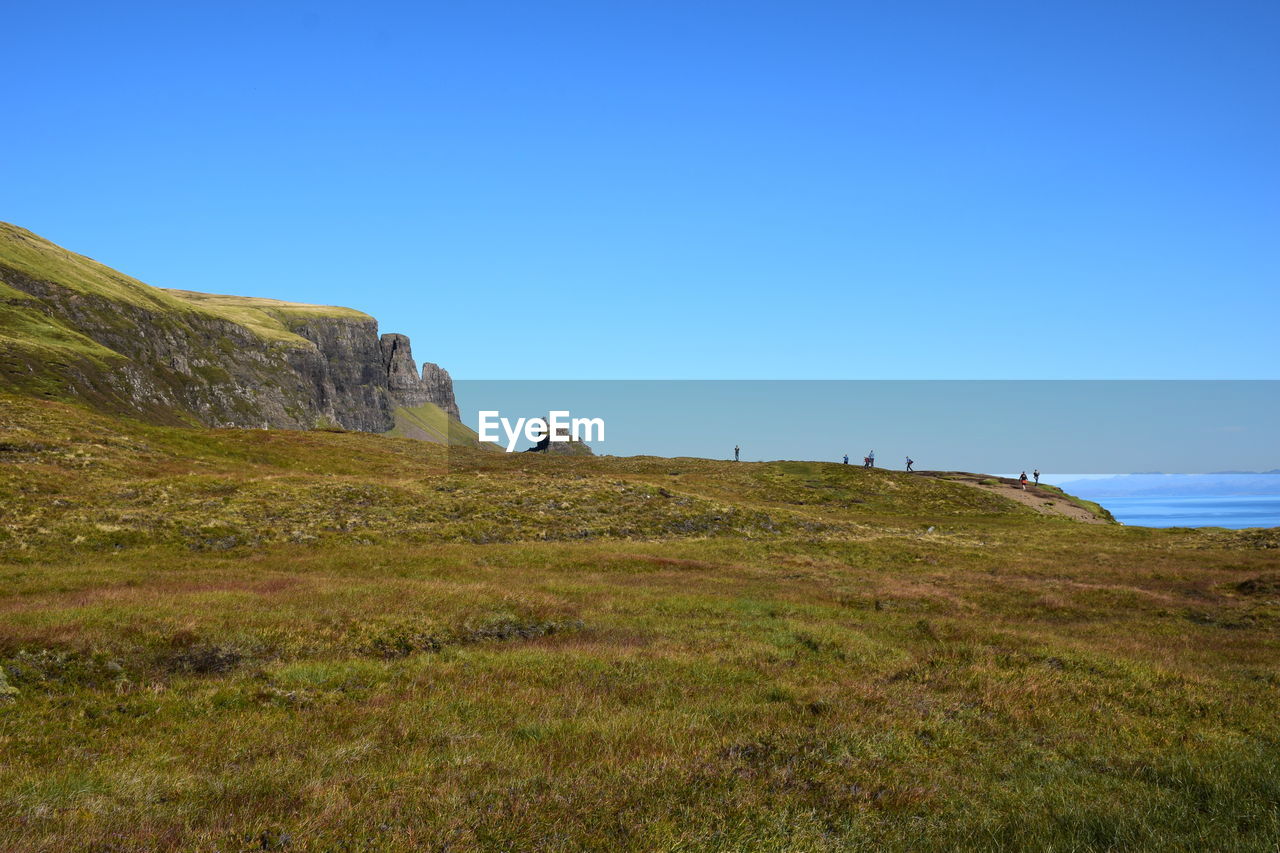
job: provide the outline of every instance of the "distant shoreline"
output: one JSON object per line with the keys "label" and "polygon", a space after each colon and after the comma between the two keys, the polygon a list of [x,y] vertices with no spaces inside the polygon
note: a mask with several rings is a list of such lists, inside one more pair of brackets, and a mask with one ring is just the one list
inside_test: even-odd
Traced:
{"label": "distant shoreline", "polygon": [[1219,527],[1231,529],[1268,528],[1280,527],[1280,495],[1132,495],[1097,498],[1092,496],[1110,511],[1118,521],[1126,525],[1164,528],[1173,527]]}
{"label": "distant shoreline", "polygon": [[1280,496],[1280,472],[1268,471],[1253,473],[1226,472],[1202,474],[1130,474],[1108,477],[1081,479],[1049,480],[1068,492],[1095,500],[1120,497],[1193,497]]}

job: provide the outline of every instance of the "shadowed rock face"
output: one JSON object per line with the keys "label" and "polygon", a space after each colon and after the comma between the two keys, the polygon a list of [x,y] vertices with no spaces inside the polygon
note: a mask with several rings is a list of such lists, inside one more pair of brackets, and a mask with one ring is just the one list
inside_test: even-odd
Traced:
{"label": "shadowed rock face", "polygon": [[291,325],[291,330],[315,344],[324,362],[324,368],[315,385],[318,395],[317,402],[322,411],[332,412],[331,418],[344,428],[368,432],[386,432],[394,426],[394,397],[388,391],[388,378],[382,367],[376,320],[361,321],[338,318],[324,318]]}
{"label": "shadowed rock face", "polygon": [[447,372],[436,364],[428,362],[423,364],[420,376],[411,352],[409,337],[399,334],[389,333],[383,335],[380,342],[384,367],[388,378],[388,387],[393,400],[399,405],[410,408],[429,403],[438,406],[455,419],[461,419],[454,395],[451,378]]}
{"label": "shadowed rock face", "polygon": [[389,333],[382,335],[380,341],[381,357],[389,391],[398,404],[408,407],[415,407],[428,401],[412,355],[409,337],[401,334]]}
{"label": "shadowed rock face", "polygon": [[425,362],[422,369],[422,384],[428,395],[428,401],[433,403],[448,413],[452,418],[460,420],[460,413],[455,398],[450,374],[435,363]]}

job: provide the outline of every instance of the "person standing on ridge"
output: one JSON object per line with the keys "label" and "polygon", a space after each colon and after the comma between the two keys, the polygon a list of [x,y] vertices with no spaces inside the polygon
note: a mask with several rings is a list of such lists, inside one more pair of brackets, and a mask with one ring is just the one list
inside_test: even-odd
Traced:
{"label": "person standing on ridge", "polygon": [[1041,474],[1037,467],[1033,472],[1034,481],[1036,486],[1038,487]]}
{"label": "person standing on ridge", "polygon": [[1024,469],[1020,476],[1020,482],[1022,490],[1026,490],[1028,479],[1028,477]]}
{"label": "person standing on ridge", "polygon": [[906,472],[913,472],[912,464],[913,466],[913,461],[908,455],[906,458]]}
{"label": "person standing on ridge", "polygon": [[844,454],[843,459],[843,464],[848,465],[849,463],[849,458],[847,454]]}
{"label": "person standing on ridge", "polygon": [[734,452],[734,462],[740,461],[740,447],[737,445],[735,445]]}
{"label": "person standing on ridge", "polygon": [[875,464],[875,457],[874,450],[871,450],[868,455],[868,467],[874,468]]}

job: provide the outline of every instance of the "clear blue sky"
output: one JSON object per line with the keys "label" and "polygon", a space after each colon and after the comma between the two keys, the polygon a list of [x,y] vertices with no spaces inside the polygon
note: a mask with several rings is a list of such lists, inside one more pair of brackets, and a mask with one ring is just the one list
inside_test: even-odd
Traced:
{"label": "clear blue sky", "polygon": [[3,11],[5,104],[0,150],[0,216],[156,285],[349,305],[378,316],[384,330],[411,334],[416,355],[470,378],[1275,378],[1280,360],[1280,66],[1278,2],[1047,2],[1041,3],[645,2],[364,3],[7,3]]}

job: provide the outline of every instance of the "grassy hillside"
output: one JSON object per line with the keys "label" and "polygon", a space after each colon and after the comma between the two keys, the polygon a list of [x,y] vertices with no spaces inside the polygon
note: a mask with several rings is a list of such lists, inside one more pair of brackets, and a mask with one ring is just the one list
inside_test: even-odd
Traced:
{"label": "grassy hillside", "polygon": [[265,298],[234,296],[168,289],[164,292],[197,309],[252,329],[266,340],[304,340],[290,330],[297,324],[318,318],[339,318],[365,320],[374,320],[368,315],[350,308],[295,303]]}
{"label": "grassy hillside", "polygon": [[432,403],[425,403],[415,407],[397,406],[395,413],[395,427],[388,433],[392,437],[417,439],[440,443],[485,449],[497,450],[493,445],[480,442],[476,432],[460,422],[451,418],[447,412]]}
{"label": "grassy hillside", "polygon": [[[35,280],[56,283],[80,294],[100,297],[117,303],[180,316],[189,313],[230,321],[251,329],[265,340],[305,345],[306,341],[289,330],[289,320],[318,316],[373,319],[362,313],[348,308],[308,305],[269,299],[208,294],[152,287],[86,257],[70,251],[15,225],[0,222],[0,266]],[[32,302],[34,298],[0,282],[0,305],[6,305],[10,299]],[[18,335],[9,332],[16,341],[37,344],[57,343],[43,334]],[[50,319],[50,325],[64,325]],[[4,323],[4,313],[0,313],[0,323]]]}
{"label": "grassy hillside", "polygon": [[[216,364],[231,352],[248,348],[308,348],[312,344],[291,330],[292,324],[311,315],[372,319],[352,310],[167,290],[152,287],[14,225],[0,222],[0,389],[60,400],[85,402],[112,412],[131,412],[161,422],[195,422],[195,417],[173,398],[172,390],[192,383],[192,377],[173,374],[166,364],[141,363],[121,346],[152,340],[185,340],[185,358],[198,365],[198,382],[218,384],[227,372]],[[240,331],[233,342],[220,333],[219,323],[235,323]],[[149,376],[143,387],[125,374],[136,365]]]}
{"label": "grassy hillside", "polygon": [[0,396],[0,846],[7,850],[576,850],[1274,849],[1280,841],[1280,533],[1167,530],[1084,524],[1045,515],[971,484],[843,465],[507,455],[357,433],[170,429],[117,420],[58,403]]}
{"label": "grassy hillside", "polygon": [[88,404],[103,411],[139,417],[154,423],[308,428],[329,423],[376,433],[392,429],[394,401],[389,386],[375,319],[348,308],[161,289],[147,285],[17,227],[0,222],[0,391]]}
{"label": "grassy hillside", "polygon": [[[74,363],[91,373],[99,373],[124,361],[122,356],[88,337],[50,313],[38,298],[0,280],[0,380],[11,387],[44,396],[59,396],[67,385],[61,378],[62,369]],[[152,299],[154,289],[128,279],[121,280],[109,269],[59,247],[17,226],[0,222],[0,279],[13,273],[44,281],[63,281],[78,292],[90,291],[154,306],[167,304],[158,291]]]}
{"label": "grassy hillside", "polygon": [[12,388],[18,388],[43,396],[57,396],[66,384],[58,380],[59,370],[70,362],[88,363],[92,372],[101,372],[125,360],[123,356],[100,344],[47,313],[36,298],[0,282],[0,379]]}
{"label": "grassy hillside", "polygon": [[181,301],[165,292],[124,275],[84,256],[74,253],[16,225],[0,222],[0,264],[32,279],[59,283],[80,293],[101,296],[113,301],[154,310],[176,310],[184,307]]}

